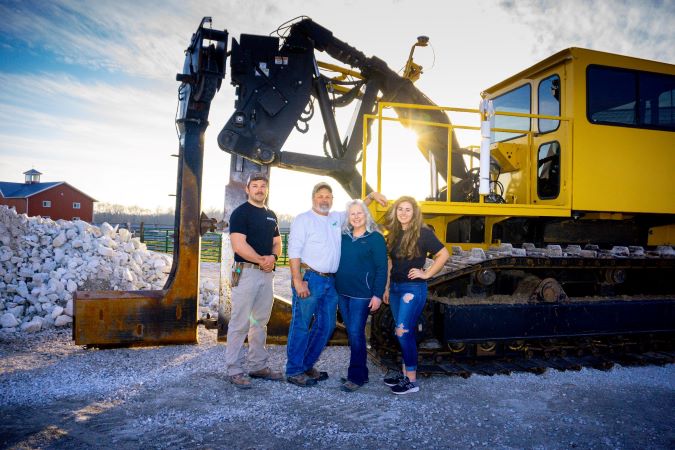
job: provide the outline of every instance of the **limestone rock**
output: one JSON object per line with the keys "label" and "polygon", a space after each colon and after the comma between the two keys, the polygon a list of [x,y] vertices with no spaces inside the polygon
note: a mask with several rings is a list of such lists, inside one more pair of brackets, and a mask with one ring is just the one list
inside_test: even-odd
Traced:
{"label": "limestone rock", "polygon": [[29,333],[33,333],[39,331],[42,327],[42,319],[39,317],[35,317],[29,322],[22,323],[21,328],[20,326],[21,331]]}
{"label": "limestone rock", "polygon": [[[73,317],[73,293],[78,290],[121,289],[125,290],[158,289],[163,287],[171,267],[171,257],[151,251],[127,230],[104,224],[100,227],[93,226],[83,221],[55,221],[38,217],[28,217],[0,204],[0,317],[4,317],[3,332],[32,331],[49,328],[59,320],[60,327],[70,322],[64,317]],[[213,294],[210,290],[202,290],[205,304]]]}
{"label": "limestone rock", "polygon": [[109,248],[110,247],[99,246],[97,250],[100,255],[108,257],[112,257],[114,254],[114,253],[113,249]]}
{"label": "limestone rock", "polygon": [[54,319],[55,319],[64,313],[64,308],[60,306],[55,306],[52,311],[51,313],[51,317]]}
{"label": "limestone rock", "polygon": [[102,235],[108,237],[112,236],[113,232],[113,227],[105,221],[100,227],[100,231]]}
{"label": "limestone rock", "polygon": [[64,312],[67,315],[72,317],[73,315],[73,301],[72,299],[67,302]]}
{"label": "limestone rock", "polygon": [[55,320],[50,316],[52,315],[48,315],[43,318],[41,329],[44,330],[50,329],[54,327],[54,324]]}
{"label": "limestone rock", "polygon": [[20,324],[19,323],[13,314],[9,312],[8,312],[0,316],[0,325],[4,328],[13,328]]}
{"label": "limestone rock", "polygon": [[123,228],[118,230],[119,240],[124,243],[130,242],[129,241],[131,237],[131,233],[126,229]]}
{"label": "limestone rock", "polygon": [[67,240],[65,233],[60,233],[57,237],[53,239],[52,244],[55,248],[63,246]]}
{"label": "limestone rock", "polygon": [[24,311],[24,306],[20,305],[18,305],[14,307],[8,308],[7,312],[12,314],[16,319],[16,317],[20,317],[23,315]]}
{"label": "limestone rock", "polygon": [[71,316],[65,315],[60,315],[55,319],[54,324],[57,327],[59,327],[72,323],[73,320]]}

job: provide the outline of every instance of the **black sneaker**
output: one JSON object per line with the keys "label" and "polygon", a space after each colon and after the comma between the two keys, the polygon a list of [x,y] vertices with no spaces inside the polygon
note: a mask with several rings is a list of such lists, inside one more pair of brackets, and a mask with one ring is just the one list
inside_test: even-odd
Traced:
{"label": "black sneaker", "polygon": [[385,383],[384,384],[390,387],[393,387],[399,384],[404,378],[403,374],[399,372],[389,372],[391,373],[386,375],[383,381]]}
{"label": "black sneaker", "polygon": [[391,388],[392,393],[398,395],[402,395],[417,392],[419,391],[419,386],[417,382],[411,382],[406,376],[397,385]]}

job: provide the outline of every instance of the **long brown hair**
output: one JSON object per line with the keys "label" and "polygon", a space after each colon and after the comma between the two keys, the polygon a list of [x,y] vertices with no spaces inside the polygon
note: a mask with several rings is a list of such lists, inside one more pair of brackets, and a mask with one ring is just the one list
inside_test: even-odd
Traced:
{"label": "long brown hair", "polygon": [[[402,196],[393,203],[387,211],[385,215],[384,226],[388,233],[386,237],[388,252],[396,257],[404,259],[411,259],[419,255],[418,241],[423,224],[422,215],[418,204],[415,199],[409,196]],[[404,202],[410,203],[413,209],[413,215],[410,223],[407,229],[403,230],[401,224],[398,219],[396,213],[398,206]],[[399,248],[395,250],[394,246],[400,238]]]}

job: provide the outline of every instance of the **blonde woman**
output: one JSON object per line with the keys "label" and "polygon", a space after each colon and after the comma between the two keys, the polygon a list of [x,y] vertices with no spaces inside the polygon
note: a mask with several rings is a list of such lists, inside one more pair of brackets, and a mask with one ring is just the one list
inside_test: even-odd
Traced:
{"label": "blonde woman", "polygon": [[387,252],[384,238],[379,232],[364,202],[360,200],[352,200],[347,205],[346,210],[347,214],[342,228],[341,255],[338,269],[335,278],[335,285],[338,295],[338,304],[348,335],[351,354],[347,376],[343,381],[341,389],[347,392],[355,391],[368,381],[367,357],[365,327],[369,313],[376,311],[380,307],[387,280]]}
{"label": "blonde woman", "polygon": [[[388,292],[384,293],[384,302],[389,303],[395,322],[395,334],[400,344],[403,358],[402,373],[397,376],[384,379],[384,383],[391,387],[393,393],[399,395],[420,391],[416,376],[418,355],[415,334],[420,316],[426,303],[427,291],[427,280],[439,272],[449,257],[448,251],[429,228],[423,222],[420,208],[414,198],[405,196],[395,201],[385,215],[385,227],[388,232],[386,240],[391,267]],[[427,255],[433,257],[434,262],[428,269],[424,269]]]}

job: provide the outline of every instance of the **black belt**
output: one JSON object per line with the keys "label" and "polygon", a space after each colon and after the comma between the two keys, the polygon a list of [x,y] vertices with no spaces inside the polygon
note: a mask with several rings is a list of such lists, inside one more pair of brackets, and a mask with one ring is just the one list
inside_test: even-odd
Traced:
{"label": "black belt", "polygon": [[311,268],[311,267],[304,263],[301,264],[301,269],[304,269],[305,271],[309,271],[317,274],[323,277],[333,277],[334,275],[334,273],[326,273],[317,271]]}

